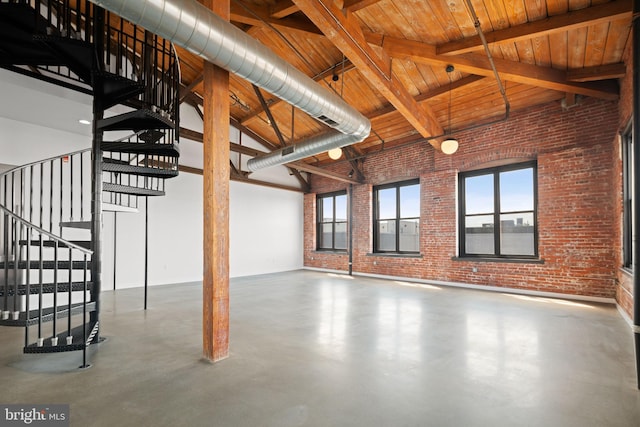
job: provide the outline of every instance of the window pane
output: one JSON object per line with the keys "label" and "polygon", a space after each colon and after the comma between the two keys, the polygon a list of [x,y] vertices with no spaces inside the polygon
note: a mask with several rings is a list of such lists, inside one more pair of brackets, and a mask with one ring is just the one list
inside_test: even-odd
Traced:
{"label": "window pane", "polygon": [[347,223],[345,222],[335,223],[335,244],[334,249],[347,249]]}
{"label": "window pane", "polygon": [[494,232],[493,215],[485,215],[481,216],[465,217],[465,252],[468,254],[487,254],[492,255],[495,253],[494,242]]}
{"label": "window pane", "polygon": [[465,202],[466,214],[491,213],[494,211],[494,188],[493,183],[494,179],[493,174],[484,175],[465,178]]}
{"label": "window pane", "polygon": [[383,251],[396,251],[396,233],[395,220],[388,221],[378,221],[378,250]]}
{"label": "window pane", "polygon": [[419,219],[413,219],[411,220],[404,220],[400,221],[399,251],[411,251],[415,252],[419,251]]}
{"label": "window pane", "polygon": [[535,255],[534,242],[533,212],[530,213],[525,213],[501,215],[501,255]]}
{"label": "window pane", "polygon": [[386,189],[378,190],[378,210],[379,214],[378,219],[391,219],[396,218],[396,188],[390,188]]}
{"label": "window pane", "polygon": [[503,172],[500,173],[500,206],[501,212],[530,211],[534,209],[533,168]]}
{"label": "window pane", "polygon": [[345,195],[335,196],[335,202],[336,210],[335,214],[336,216],[335,221],[347,221],[347,196]]}
{"label": "window pane", "polygon": [[401,187],[400,188],[400,218],[416,218],[420,216],[420,188],[419,184]]}
{"label": "window pane", "polygon": [[333,197],[326,197],[322,199],[322,222],[332,222],[333,220]]}
{"label": "window pane", "polygon": [[322,233],[320,245],[319,247],[325,249],[331,249],[333,246],[333,236],[332,232],[333,224],[331,223],[321,224],[322,229]]}

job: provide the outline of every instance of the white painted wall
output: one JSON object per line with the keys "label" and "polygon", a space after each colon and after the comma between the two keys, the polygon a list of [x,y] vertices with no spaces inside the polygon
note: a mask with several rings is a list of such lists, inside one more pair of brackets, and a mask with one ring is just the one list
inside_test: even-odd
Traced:
{"label": "white painted wall", "polygon": [[[300,269],[303,265],[303,197],[300,193],[235,182],[230,182],[230,277],[236,277]],[[184,173],[167,182],[167,196],[149,198],[149,266],[149,285],[154,285],[202,280],[202,176]],[[116,267],[117,289],[144,285],[144,243],[145,211],[143,202],[138,213],[117,213]],[[114,214],[108,211],[104,214],[103,247],[103,289],[113,289],[113,224]]]}
{"label": "white painted wall", "polygon": [[[78,116],[87,110],[87,98],[29,78],[0,70],[0,88],[16,96],[0,97],[0,164],[19,165],[91,146],[87,128],[77,124]],[[234,182],[230,182],[230,276],[235,277],[297,269],[303,267],[303,193]],[[167,181],[165,197],[149,198],[149,284],[154,285],[202,280],[202,176],[182,173],[178,177]],[[117,213],[117,235],[116,270],[117,288],[142,286],[144,282],[144,237],[145,217],[144,200],[141,199],[139,213]],[[106,211],[103,215],[103,289],[112,289],[114,276],[114,214]],[[201,168],[202,144],[182,139],[180,164]],[[260,179],[295,186],[296,182],[283,166],[260,172]],[[193,113],[185,112],[182,124],[199,131],[199,118],[194,118]],[[257,143],[243,136],[242,144],[260,148]],[[232,141],[238,142],[239,134],[232,128]]]}

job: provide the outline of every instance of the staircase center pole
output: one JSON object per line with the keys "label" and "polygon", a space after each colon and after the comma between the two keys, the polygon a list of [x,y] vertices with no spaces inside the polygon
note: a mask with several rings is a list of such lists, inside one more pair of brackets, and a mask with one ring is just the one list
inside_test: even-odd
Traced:
{"label": "staircase center pole", "polygon": [[[93,123],[92,127],[93,135],[92,147],[91,208],[91,248],[93,252],[91,262],[91,280],[93,284],[91,292],[91,301],[95,301],[95,311],[91,313],[91,325],[99,321],[101,282],[101,235],[102,213],[102,157],[101,144],[103,140],[103,132],[98,126],[98,122],[104,117],[102,93],[103,89],[96,86],[103,84],[98,78],[94,82],[93,111]],[[94,44],[96,51],[93,67],[94,75],[102,66],[101,61],[103,60],[104,52],[105,10],[96,6],[94,10]],[[93,342],[99,342],[99,329],[94,338]]]}
{"label": "staircase center pole", "polygon": [[[230,175],[229,158],[229,72],[205,61],[204,71],[203,196],[203,359],[213,362],[227,358],[229,350],[229,179]],[[204,4],[228,21],[230,12],[229,0],[206,0]]]}

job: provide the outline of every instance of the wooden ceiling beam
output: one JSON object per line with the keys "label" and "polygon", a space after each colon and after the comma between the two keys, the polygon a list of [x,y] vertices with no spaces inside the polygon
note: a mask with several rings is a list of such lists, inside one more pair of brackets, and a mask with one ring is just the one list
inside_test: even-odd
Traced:
{"label": "wooden ceiling beam", "polygon": [[[631,19],[632,13],[632,0],[615,0],[610,2],[569,12],[561,15],[552,16],[539,20],[512,27],[485,33],[485,38],[489,44],[498,43],[514,42],[566,31],[620,19]],[[438,45],[435,52],[440,55],[457,55],[483,49],[482,41],[478,35]]]}
{"label": "wooden ceiling beam", "polygon": [[[279,0],[271,9],[271,17],[280,19],[300,11],[300,8],[291,0]],[[379,2],[380,0],[343,0],[341,7],[342,9],[346,9],[352,12],[365,8]]]}
{"label": "wooden ceiling beam", "polygon": [[[362,183],[356,179],[317,167],[309,165],[301,161],[297,161],[284,165],[287,167],[321,176],[348,183],[358,184]],[[257,157],[268,153],[267,152],[246,146],[230,142],[230,151],[246,155],[253,157]],[[203,134],[200,132],[185,128],[180,128],[180,135],[187,139],[202,143],[203,138]],[[232,126],[237,125],[232,122]]]}
{"label": "wooden ceiling beam", "polygon": [[[350,11],[343,12],[333,1],[324,0],[293,0],[300,8],[325,34],[332,43],[342,51],[345,56],[349,58],[359,71],[411,124],[424,138],[442,134],[443,130],[432,110],[425,105],[420,106],[413,98],[406,88],[392,75],[390,61],[386,58],[381,58],[367,42],[360,27]],[[439,141],[431,140],[432,145],[439,150]]]}
{"label": "wooden ceiling beam", "polygon": [[189,85],[185,86],[181,84],[180,86],[179,93],[179,102],[182,103],[185,99],[185,98],[191,94],[196,86],[202,82],[204,77],[204,73],[202,71]]}
{"label": "wooden ceiling beam", "polygon": [[623,63],[618,63],[616,64],[612,64],[569,70],[567,72],[567,80],[575,82],[585,82],[621,78],[626,75],[626,65]]}
{"label": "wooden ceiling beam", "polygon": [[291,0],[279,0],[275,5],[271,7],[271,13],[270,15],[272,18],[281,19],[299,11],[300,10],[296,4]]}
{"label": "wooden ceiling beam", "polygon": [[[418,95],[414,98],[416,102],[421,103],[428,100],[449,92],[450,91],[455,91],[464,88],[469,85],[484,79],[486,78],[485,76],[471,75],[454,82],[450,85],[445,85]],[[373,120],[396,111],[392,104],[388,104],[383,107],[364,115],[370,120]]]}
{"label": "wooden ceiling beam", "polygon": [[[275,118],[271,113],[270,108],[260,90],[256,85],[252,85],[257,96],[260,102],[263,109],[267,115],[270,122],[271,126],[275,133],[280,143],[280,146],[283,147],[287,145],[283,135],[282,134]],[[290,174],[293,174],[303,187],[307,193],[310,189],[310,185],[308,181],[302,176],[298,170],[289,167]]]}
{"label": "wooden ceiling beam", "polygon": [[231,21],[254,26],[264,26],[268,24],[288,30],[294,30],[317,35],[322,35],[322,32],[310,21],[304,17],[295,17],[278,19],[272,18],[269,8],[252,5],[246,8],[236,0],[231,3]]}
{"label": "wooden ceiling beam", "polygon": [[[298,192],[303,192],[302,188],[298,188],[291,186],[268,182],[260,180],[252,179],[247,177],[242,174],[231,173],[229,178],[233,181],[243,182],[251,184],[280,189]],[[182,172],[200,175],[203,175],[203,170],[199,168],[191,167],[189,166],[179,165],[179,171]]]}
{"label": "wooden ceiling beam", "polygon": [[310,165],[301,161],[295,161],[297,162],[288,163],[287,165],[296,169],[302,171],[316,175],[326,177],[335,180],[348,183],[355,184],[362,184],[362,182],[357,179],[346,176],[318,167]]}
{"label": "wooden ceiling beam", "polygon": [[[494,62],[501,79],[548,89],[579,94],[607,100],[617,100],[619,96],[617,84],[610,81],[583,83],[567,81],[567,72],[561,70],[517,62],[498,58],[494,58]],[[494,75],[489,60],[485,55],[468,53],[454,56],[436,54],[436,46],[425,43],[391,37],[383,37],[382,46],[390,56],[398,58],[407,58],[419,63],[435,66],[445,66],[452,63],[459,71],[490,77]],[[378,37],[368,39],[378,43]]]}

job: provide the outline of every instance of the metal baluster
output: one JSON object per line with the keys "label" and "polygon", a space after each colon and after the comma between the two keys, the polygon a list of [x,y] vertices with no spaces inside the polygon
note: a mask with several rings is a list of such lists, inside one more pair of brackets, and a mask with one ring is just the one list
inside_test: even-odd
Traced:
{"label": "metal baluster", "polygon": [[[59,223],[63,221],[63,197],[64,199],[63,190],[63,167],[64,157],[59,159],[60,169],[60,181],[59,185],[60,195],[60,203],[59,208],[60,212]],[[60,232],[60,236],[62,236],[62,228],[63,227],[59,226]]]}
{"label": "metal baluster", "polygon": [[[41,233],[39,235],[39,272],[38,276],[39,280],[38,308],[38,345],[41,346],[42,334],[42,328],[43,306],[43,241],[43,237]],[[27,246],[27,252],[30,253],[30,243]],[[28,266],[30,261],[27,261]]]}
{"label": "metal baluster", "polygon": [[[17,321],[18,305],[17,291],[19,282],[18,279],[18,275],[20,258],[19,243],[20,238],[22,234],[22,229],[23,225],[20,222],[20,232],[18,232],[18,227],[17,220],[13,219],[14,227],[14,238],[13,242],[14,252],[14,290],[13,313],[13,319]],[[29,274],[29,270],[27,270],[27,275]]]}
{"label": "metal baluster", "polygon": [[49,227],[46,231],[53,232],[53,190],[54,168],[54,160],[51,160],[50,165],[49,198]]}
{"label": "metal baluster", "polygon": [[72,248],[69,247],[68,256],[69,261],[68,268],[68,300],[67,333],[66,344],[68,345],[72,344],[73,336],[72,338],[71,317],[71,312],[72,290],[72,260],[73,256],[72,255]]}
{"label": "metal baluster", "polygon": [[[30,311],[30,249],[27,245],[26,266],[26,275],[25,298],[26,302],[25,306],[25,325],[26,323],[25,332],[25,347],[29,346],[29,335]],[[18,297],[18,286],[17,281],[14,290],[14,301],[17,301]],[[30,228],[31,227],[27,228],[27,233],[30,234]],[[15,317],[15,307],[14,310],[14,319],[17,320]],[[16,262],[17,265],[17,259]]]}
{"label": "metal baluster", "polygon": [[3,226],[4,228],[4,245],[3,243],[4,251],[4,289],[3,308],[2,319],[5,320],[8,318],[8,305],[9,283],[9,220],[10,216],[5,212],[3,216],[4,222]]}
{"label": "metal baluster", "polygon": [[39,224],[40,228],[43,228],[43,201],[44,197],[43,194],[44,178],[43,167],[43,163],[40,163],[40,170],[39,177],[40,175],[39,200]]}
{"label": "metal baluster", "polygon": [[52,335],[53,337],[52,346],[56,346],[58,341],[57,332],[58,305],[58,255],[60,244],[58,241],[55,241],[54,252],[54,260],[53,283],[53,321],[52,325],[53,331]]}
{"label": "metal baluster", "polygon": [[83,257],[83,269],[84,273],[83,278],[83,337],[83,365],[80,367],[84,368],[88,367],[87,362],[87,342],[88,338],[87,333],[87,294],[86,290],[87,284],[87,254],[85,253]]}
{"label": "metal baluster", "polygon": [[83,164],[83,159],[84,155],[80,154],[80,206],[80,219],[84,221],[84,196],[83,198],[84,192],[83,177],[84,173]]}
{"label": "metal baluster", "polygon": [[70,183],[70,221],[74,220],[73,210],[74,212],[73,197],[73,163],[74,155],[70,155],[70,171],[69,175]]}

